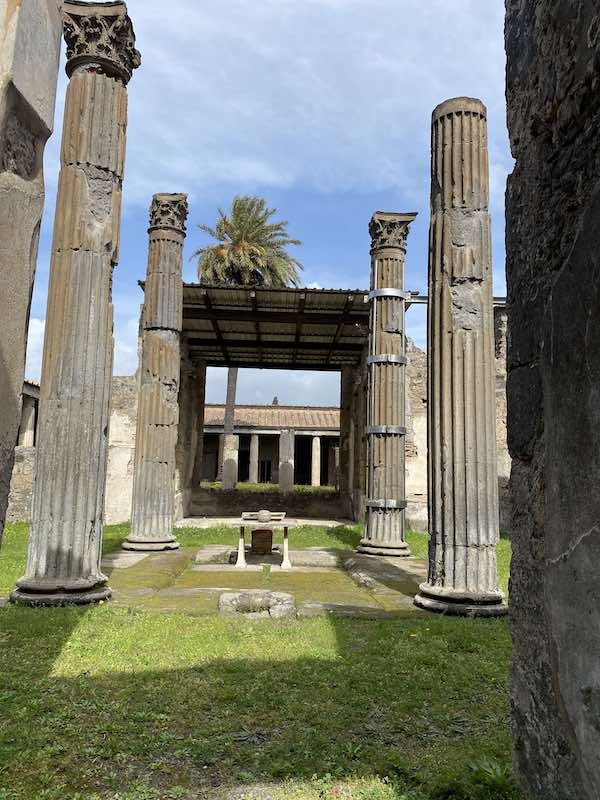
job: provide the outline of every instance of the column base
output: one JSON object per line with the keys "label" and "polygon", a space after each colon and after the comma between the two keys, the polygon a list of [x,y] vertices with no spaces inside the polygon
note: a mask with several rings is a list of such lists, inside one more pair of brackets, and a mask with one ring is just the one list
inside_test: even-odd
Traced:
{"label": "column base", "polygon": [[112,592],[109,586],[97,586],[86,590],[76,591],[67,591],[58,587],[56,591],[43,591],[37,592],[19,587],[13,590],[10,595],[10,603],[35,607],[48,606],[85,605],[107,600],[111,597]]}
{"label": "column base", "polygon": [[179,549],[180,546],[175,537],[163,540],[146,540],[128,537],[121,545],[122,549],[131,551],[148,552],[153,552]]}
{"label": "column base", "polygon": [[406,542],[402,542],[394,544],[387,544],[363,538],[360,542],[356,552],[364,554],[394,557],[410,557],[411,555],[409,546]]}
{"label": "column base", "polygon": [[465,592],[431,586],[425,583],[419,586],[419,592],[414,598],[414,604],[421,609],[443,614],[455,616],[476,617],[494,617],[507,615],[508,607],[504,602],[503,594],[499,592],[487,593],[479,593]]}

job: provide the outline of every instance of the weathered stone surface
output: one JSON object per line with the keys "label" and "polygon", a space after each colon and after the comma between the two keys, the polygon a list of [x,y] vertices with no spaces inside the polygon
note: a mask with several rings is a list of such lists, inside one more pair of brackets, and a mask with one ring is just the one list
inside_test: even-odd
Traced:
{"label": "weathered stone surface", "polygon": [[150,210],[149,245],[145,297],[142,315],[142,333],[140,379],[136,434],[134,476],[130,534],[121,546],[128,550],[148,551],[174,549],[179,546],[173,532],[175,509],[175,474],[180,398],[182,286],[182,255],[187,214],[187,197],[183,194],[154,194]]}
{"label": "weathered stone surface", "polygon": [[523,784],[532,799],[595,800],[600,796],[600,639],[598,635],[600,542],[598,477],[600,473],[600,149],[600,9],[596,0],[572,0],[568,2],[507,0],[506,31],[508,120],[512,153],[517,162],[507,187],[508,371],[508,440],[513,462],[510,484],[513,508],[513,548],[510,613],[513,636],[512,703],[515,767]]}
{"label": "weathered stone surface", "polygon": [[[123,38],[133,42],[133,31],[124,3],[99,7],[65,2],[63,8],[70,80],[66,95],[59,181],[47,307],[32,525],[26,575],[20,579],[10,599],[35,605],[93,602],[111,595],[100,564],[107,457],[110,385],[113,349],[112,273],[117,261],[127,113],[127,95],[122,70]],[[109,26],[118,32],[117,39],[108,38],[101,72],[98,68],[98,30]],[[71,43],[75,27],[80,31],[75,50]],[[140,57],[136,50],[130,66],[137,66]]]}
{"label": "weathered stone surface", "polygon": [[0,544],[5,519],[15,446],[21,417],[21,393],[23,384],[29,312],[35,274],[40,226],[44,200],[43,157],[45,143],[52,132],[62,24],[57,0],[22,0],[18,2],[0,0],[0,296],[8,313],[3,314],[0,353]]}
{"label": "weathered stone surface", "polygon": [[445,613],[489,616],[506,612],[497,579],[496,545],[499,538],[499,524],[494,390],[494,333],[488,175],[486,107],[477,99],[461,97],[443,102],[432,114],[432,169],[429,277],[428,338],[428,450],[430,547],[428,581],[422,585],[414,603],[424,608]]}
{"label": "weathered stone surface", "polygon": [[366,454],[367,450],[366,433],[366,408],[368,377],[366,363],[366,347],[358,367],[343,367],[341,371],[340,404],[339,490],[344,506],[344,515],[357,521],[364,517],[364,503],[366,487]]}
{"label": "weathered stone surface", "polygon": [[11,479],[9,501],[6,517],[7,522],[31,521],[32,492],[35,462],[35,448],[19,446],[14,450],[14,464]]}
{"label": "weathered stone surface", "polygon": [[311,462],[311,486],[321,486],[321,441],[319,436],[312,437]]}
{"label": "weathered stone surface", "polygon": [[194,464],[192,476],[192,488],[199,485],[202,479],[202,472],[204,453],[204,429],[205,407],[206,381],[206,364],[203,362],[197,362],[194,366],[194,393],[196,400],[198,413],[195,424],[196,432],[196,445],[194,457]]}
{"label": "weathered stone surface", "polygon": [[507,336],[507,312],[505,307],[494,307],[495,373],[495,390],[497,469],[500,531],[511,531],[511,516],[508,486],[511,467],[511,460],[507,443],[507,429],[506,420],[507,414],[506,391],[506,358]]}
{"label": "weathered stone surface", "polygon": [[136,376],[116,376],[112,378],[111,407],[109,428],[108,461],[105,497],[105,522],[109,524],[129,521],[131,512],[134,465],[136,418],[137,412],[138,382]]}
{"label": "weathered stone surface", "polygon": [[174,520],[177,521],[191,513],[193,481],[193,476],[199,437],[198,421],[204,413],[202,392],[198,370],[190,358],[187,341],[184,336],[181,343],[181,361],[179,399],[179,422],[177,432],[177,442],[175,452],[175,493]]}
{"label": "weathered stone surface", "polygon": [[22,401],[21,422],[19,430],[18,444],[22,447],[34,447],[36,419],[36,402],[34,398],[24,396]]}
{"label": "weathered stone surface", "polygon": [[369,228],[372,240],[371,251],[371,313],[369,331],[367,422],[368,455],[367,470],[367,493],[364,535],[357,550],[373,555],[408,556],[410,552],[404,536],[406,499],[405,494],[405,369],[406,363],[404,267],[408,229],[417,214],[401,214],[377,212],[372,217]]}
{"label": "weathered stone surface", "polygon": [[236,592],[223,592],[219,598],[219,612],[228,616],[242,616],[249,619],[266,618],[272,618],[277,619],[296,616],[296,607],[293,595],[282,592],[273,592],[255,589]]}
{"label": "weathered stone surface", "polygon": [[282,431],[279,438],[279,491],[285,493],[293,491],[294,483],[294,454],[295,440],[294,431],[290,429]]}
{"label": "weathered stone surface", "polygon": [[257,433],[251,434],[249,464],[249,483],[257,483],[259,476],[259,437]]}
{"label": "weathered stone surface", "polygon": [[225,434],[223,440],[223,465],[222,486],[223,490],[229,490],[234,489],[237,482],[238,472],[239,436],[232,434]]}

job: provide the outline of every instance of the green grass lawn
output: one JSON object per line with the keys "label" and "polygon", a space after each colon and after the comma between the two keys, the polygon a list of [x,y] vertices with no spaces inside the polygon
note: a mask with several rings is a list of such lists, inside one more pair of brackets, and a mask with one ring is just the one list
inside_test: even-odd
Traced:
{"label": "green grass lawn", "polygon": [[[506,620],[467,620],[417,614],[406,619],[372,621],[323,617],[286,622],[236,620],[123,610],[108,603],[89,608],[39,609],[11,607],[0,610],[0,800],[154,800],[203,798],[249,800],[515,800],[520,797],[510,780],[507,677],[510,641]],[[8,525],[0,558],[0,593],[5,594],[23,570],[27,532],[25,525]],[[308,528],[295,532],[296,546],[354,547],[360,535],[358,527],[328,529]],[[181,545],[237,541],[235,529],[178,530]],[[108,526],[104,542],[105,551],[117,549],[128,526]],[[426,554],[426,536],[411,533],[408,540],[415,555]],[[503,540],[499,549],[500,571],[507,576],[510,542]]]}

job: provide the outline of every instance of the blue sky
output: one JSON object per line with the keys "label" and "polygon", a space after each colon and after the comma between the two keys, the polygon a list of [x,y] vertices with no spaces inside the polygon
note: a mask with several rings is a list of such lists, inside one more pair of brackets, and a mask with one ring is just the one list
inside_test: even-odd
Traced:
{"label": "blue sky", "polygon": [[[503,28],[503,0],[262,0],[169,0],[128,0],[143,64],[129,83],[129,118],[120,261],[114,275],[115,334],[115,374],[132,374],[137,366],[137,330],[141,293],[137,285],[146,268],[148,206],[154,191],[187,191],[191,203],[183,278],[195,280],[195,267],[188,256],[205,241],[196,224],[215,221],[217,206],[228,207],[235,193],[261,194],[288,220],[290,233],[304,242],[294,253],[303,263],[302,284],[344,288],[366,288],[369,277],[369,220],[373,210],[418,211],[408,242],[406,288],[427,290],[427,237],[429,219],[430,119],[433,107],[450,96],[465,95],[480,97],[488,107],[495,294],[504,294],[504,192],[506,177],[512,168],[505,123]],[[67,78],[61,70],[54,134],[47,147],[45,161],[47,195],[31,319],[27,376],[39,378],[64,93]],[[334,373],[286,373],[246,370],[240,372],[238,402],[270,402],[275,393],[282,403],[337,404],[340,378]],[[419,345],[425,346],[425,313],[415,306],[407,314],[407,331]],[[208,370],[207,401],[224,401],[225,370]]]}

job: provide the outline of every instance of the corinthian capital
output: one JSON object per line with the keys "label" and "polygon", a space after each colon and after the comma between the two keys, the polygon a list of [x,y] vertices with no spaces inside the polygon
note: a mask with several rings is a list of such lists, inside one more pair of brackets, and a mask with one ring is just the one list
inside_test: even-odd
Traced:
{"label": "corinthian capital", "polygon": [[122,2],[90,3],[74,0],[66,0],[63,4],[63,22],[64,36],[67,46],[67,73],[69,77],[79,65],[98,64],[109,76],[121,78],[125,84],[130,80],[133,70],[141,64],[140,52],[135,48],[135,36],[132,23],[127,13],[127,6]]}
{"label": "corinthian capital", "polygon": [[384,212],[375,212],[373,215],[369,224],[369,231],[371,238],[371,250],[377,250],[388,247],[406,250],[406,240],[410,223],[416,218],[417,214],[413,213],[403,214]]}
{"label": "corinthian capital", "polygon": [[186,230],[185,223],[188,212],[187,195],[180,193],[160,193],[153,195],[150,211],[150,229],[159,228],[166,228],[173,229],[184,234]]}

